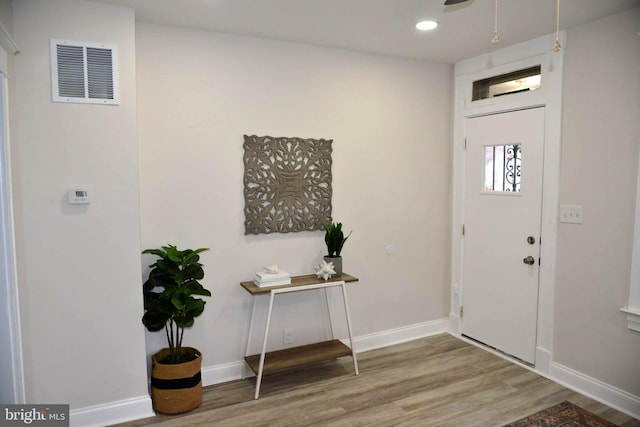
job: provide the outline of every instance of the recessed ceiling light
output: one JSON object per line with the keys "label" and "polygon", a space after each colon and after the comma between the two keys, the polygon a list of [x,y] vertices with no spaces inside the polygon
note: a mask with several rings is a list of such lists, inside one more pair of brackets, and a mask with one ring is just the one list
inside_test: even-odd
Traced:
{"label": "recessed ceiling light", "polygon": [[438,22],[434,21],[421,21],[416,24],[416,28],[419,30],[423,31],[427,31],[435,29],[438,25]]}

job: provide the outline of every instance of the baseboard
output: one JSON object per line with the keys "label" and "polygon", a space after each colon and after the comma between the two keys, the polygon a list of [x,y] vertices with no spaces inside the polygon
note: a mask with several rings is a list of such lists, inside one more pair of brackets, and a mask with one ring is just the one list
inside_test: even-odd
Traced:
{"label": "baseboard", "polygon": [[442,318],[430,321],[406,326],[366,335],[355,337],[353,341],[357,353],[363,352],[375,349],[389,346],[441,333],[447,332],[449,325],[449,318]]}
{"label": "baseboard", "polygon": [[562,385],[605,404],[617,410],[635,418],[640,420],[640,397],[636,396],[572,369],[557,363],[550,363],[550,370],[549,374],[552,379]]}
{"label": "baseboard", "polygon": [[[245,373],[246,365],[244,361],[238,361],[225,364],[207,367],[203,367],[201,371],[203,386],[207,386],[231,381],[239,379],[243,377],[243,373]],[[247,371],[254,375],[251,371],[247,369]]]}
{"label": "baseboard", "polygon": [[112,402],[104,404],[75,409],[70,411],[70,426],[84,427],[103,426],[135,420],[154,416],[151,399],[149,395]]}
{"label": "baseboard", "polygon": [[544,348],[540,347],[536,347],[535,354],[535,370],[543,373],[549,375],[550,368],[552,361],[552,353],[548,350]]}

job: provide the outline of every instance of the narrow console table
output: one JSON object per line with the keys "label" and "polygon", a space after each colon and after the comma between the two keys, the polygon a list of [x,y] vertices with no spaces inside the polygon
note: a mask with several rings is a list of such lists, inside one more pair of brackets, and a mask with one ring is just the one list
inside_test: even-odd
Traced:
{"label": "narrow console table", "polygon": [[[354,365],[355,375],[359,375],[356,354],[354,349],[351,325],[346,292],[346,283],[359,281],[356,277],[343,273],[325,281],[312,274],[292,277],[290,285],[267,287],[259,287],[251,281],[241,282],[241,286],[254,297],[250,324],[245,355],[245,361],[257,377],[254,399],[258,399],[263,375],[277,371],[321,362],[347,356],[352,356]],[[266,352],[274,299],[276,295],[287,293],[324,289],[328,305],[327,289],[331,287],[341,287],[349,338],[349,347],[333,336],[331,340],[297,347],[288,348],[270,352]],[[269,302],[261,354],[249,355],[249,348],[252,337],[257,295],[269,295]],[[330,311],[329,318],[333,335],[333,326]]]}

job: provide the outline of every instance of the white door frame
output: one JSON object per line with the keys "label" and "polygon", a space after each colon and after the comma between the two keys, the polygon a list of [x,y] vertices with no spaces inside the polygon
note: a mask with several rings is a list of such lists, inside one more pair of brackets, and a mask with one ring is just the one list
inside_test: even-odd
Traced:
{"label": "white door frame", "polygon": [[10,348],[8,352],[12,372],[10,381],[3,380],[3,395],[13,394],[13,402],[4,403],[26,403],[26,396],[24,382],[22,349],[18,293],[15,242],[11,172],[11,156],[9,138],[9,126],[8,81],[5,75],[0,70],[0,120],[2,120],[0,140],[0,170],[2,174],[0,178],[0,285],[2,289],[2,294],[7,296],[6,306],[1,308],[7,312],[9,324],[5,325],[8,333],[6,337],[10,343]]}
{"label": "white door frame", "polygon": [[[561,143],[562,89],[564,48],[559,52],[552,52],[556,34],[538,38],[457,63],[455,67],[455,86],[453,120],[453,174],[451,278],[450,332],[460,336],[460,311],[463,289],[462,268],[463,264],[464,184],[465,155],[464,150],[465,118],[538,106],[545,106],[543,196],[542,203],[541,246],[535,369],[544,373],[549,373],[553,347],[554,313],[554,299],[556,272]],[[471,102],[471,89],[473,81],[530,67],[541,64],[542,82],[539,90]],[[560,32],[560,44],[566,46],[565,32]]]}

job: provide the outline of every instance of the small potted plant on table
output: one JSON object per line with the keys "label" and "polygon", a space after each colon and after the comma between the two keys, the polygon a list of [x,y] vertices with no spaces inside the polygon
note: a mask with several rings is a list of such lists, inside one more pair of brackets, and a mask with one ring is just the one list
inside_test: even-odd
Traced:
{"label": "small potted plant on table", "polygon": [[175,414],[186,412],[199,406],[202,401],[201,365],[202,359],[201,354],[197,349],[182,346],[184,329],[193,326],[195,318],[203,313],[205,301],[194,296],[211,296],[211,292],[203,287],[199,282],[205,275],[198,255],[209,248],[178,250],[176,246],[169,245],[156,249],[146,249],[142,254],[152,254],[160,257],[151,267],[148,279],[143,284],[145,314],[143,315],[142,322],[148,330],[153,332],[165,329],[168,346],[152,356],[151,391],[153,406],[156,411],[165,414]]}
{"label": "small potted plant on table", "polygon": [[333,263],[334,270],[337,275],[342,274],[342,261],[341,252],[345,242],[350,236],[352,232],[351,232],[345,237],[342,228],[342,223],[333,223],[329,226],[325,225],[325,242],[327,247],[328,253],[324,258],[325,262],[329,263],[329,262]]}

